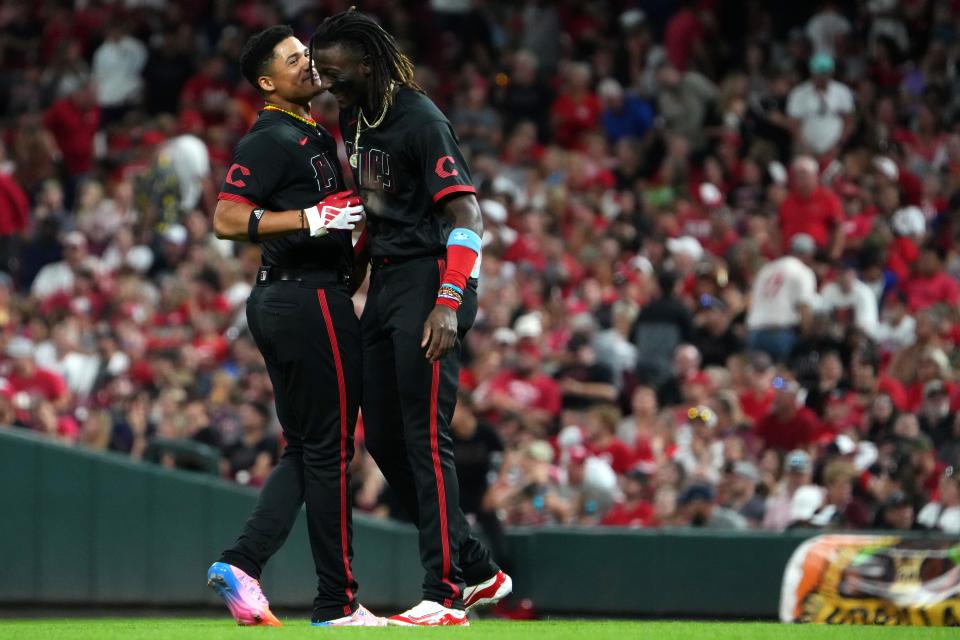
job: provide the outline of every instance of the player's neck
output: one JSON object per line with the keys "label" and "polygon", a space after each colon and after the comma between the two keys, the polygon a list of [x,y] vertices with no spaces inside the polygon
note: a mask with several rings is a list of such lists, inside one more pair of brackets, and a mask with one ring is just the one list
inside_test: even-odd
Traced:
{"label": "player's neck", "polygon": [[273,106],[283,110],[288,111],[306,119],[311,119],[311,108],[309,99],[302,103],[295,103],[275,96],[265,100],[265,104]]}

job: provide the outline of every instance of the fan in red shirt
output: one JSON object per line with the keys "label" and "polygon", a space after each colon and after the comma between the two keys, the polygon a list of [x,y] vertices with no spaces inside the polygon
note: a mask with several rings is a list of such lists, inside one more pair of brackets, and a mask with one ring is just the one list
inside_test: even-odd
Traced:
{"label": "fan in red shirt", "polygon": [[635,457],[629,446],[614,436],[620,419],[619,411],[612,405],[599,405],[589,410],[583,420],[587,438],[586,447],[591,454],[605,460],[618,475],[626,473],[633,465]]}
{"label": "fan in red shirt", "polygon": [[960,283],[943,271],[942,264],[941,250],[935,246],[929,245],[923,248],[916,263],[914,275],[902,284],[902,289],[907,296],[908,306],[912,313],[932,306],[936,304],[945,304],[954,309],[960,301]]}
{"label": "fan in red shirt", "polygon": [[226,63],[221,56],[212,56],[205,61],[201,69],[185,83],[181,95],[181,109],[189,109],[199,112],[207,125],[220,124],[224,120],[231,96],[231,86],[225,81],[227,68]]}
{"label": "fan in red shirt", "polygon": [[650,525],[654,517],[653,505],[648,501],[644,497],[649,476],[640,470],[634,470],[626,475],[623,489],[624,499],[614,504],[601,520],[600,524],[604,526],[637,527],[646,527]]}
{"label": "fan in red shirt", "polygon": [[94,90],[90,84],[80,86],[69,96],[53,103],[43,116],[44,127],[52,133],[63,157],[64,166],[69,176],[80,176],[90,172],[93,168],[94,152],[94,138],[100,124],[100,110],[96,104]]}
{"label": "fan in red shirt", "polygon": [[775,393],[770,412],[758,421],[754,429],[754,435],[762,442],[764,449],[775,449],[782,452],[805,448],[816,441],[819,435],[820,427],[817,417],[810,409],[798,405],[797,396],[800,385],[794,380],[778,376],[772,381]]}
{"label": "fan in red shirt", "polygon": [[14,393],[24,392],[34,399],[51,402],[56,410],[61,411],[67,407],[70,399],[70,395],[65,381],[60,375],[37,366],[34,360],[34,346],[31,340],[20,336],[11,339],[7,347],[7,354],[12,362],[12,370],[7,377],[10,388]]}
{"label": "fan in red shirt", "polygon": [[788,252],[792,237],[801,233],[809,234],[815,241],[819,249],[828,251],[831,256],[838,257],[842,253],[844,242],[841,226],[845,217],[841,201],[832,191],[818,183],[818,165],[812,157],[802,156],[795,159],[791,168],[792,180],[790,192],[780,207],[779,216],[783,252]]}
{"label": "fan in red shirt", "polygon": [[566,148],[577,148],[582,134],[593,130],[597,127],[601,111],[601,104],[597,95],[590,90],[590,67],[583,63],[572,63],[570,67],[568,78],[569,87],[557,97],[551,108],[552,125],[556,142]]}
{"label": "fan in red shirt", "polygon": [[775,391],[771,385],[774,374],[774,370],[770,356],[763,352],[756,352],[751,356],[748,371],[749,386],[740,393],[739,400],[743,412],[753,424],[762,419],[769,411],[775,395]]}
{"label": "fan in red shirt", "polygon": [[557,382],[540,371],[542,354],[539,346],[533,338],[525,338],[517,344],[517,361],[515,367],[502,371],[491,379],[487,388],[478,390],[479,397],[478,404],[499,413],[522,413],[526,419],[544,429],[559,416],[561,408],[561,392]]}

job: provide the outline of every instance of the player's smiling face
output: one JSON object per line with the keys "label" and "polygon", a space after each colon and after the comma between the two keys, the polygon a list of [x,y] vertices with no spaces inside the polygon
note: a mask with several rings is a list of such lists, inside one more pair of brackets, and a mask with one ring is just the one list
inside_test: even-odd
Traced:
{"label": "player's smiling face", "polygon": [[370,68],[364,61],[362,55],[340,44],[334,44],[327,47],[316,49],[314,53],[315,64],[321,79],[323,89],[329,90],[336,99],[341,108],[348,108],[358,105],[363,106],[362,102],[367,93],[367,84],[370,73]]}
{"label": "player's smiling face", "polygon": [[261,77],[260,82],[264,89],[275,92],[278,97],[295,102],[304,99],[308,99],[322,92],[319,78],[314,68],[311,73],[308,50],[299,39],[291,36],[278,43],[274,49],[274,56],[270,64],[270,75]]}

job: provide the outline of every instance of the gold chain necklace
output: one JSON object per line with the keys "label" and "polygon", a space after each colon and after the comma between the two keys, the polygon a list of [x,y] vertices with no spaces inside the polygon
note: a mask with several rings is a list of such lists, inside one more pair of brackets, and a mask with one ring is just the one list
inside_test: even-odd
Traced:
{"label": "gold chain necklace", "polygon": [[[377,128],[384,120],[389,107],[389,103],[385,95],[383,108],[379,116],[374,123],[370,123],[363,114],[362,109],[358,107],[357,125],[354,138],[354,149],[348,160],[351,167],[357,169],[359,165],[359,142],[362,125],[365,125],[367,131]],[[388,94],[393,91],[395,84],[391,83]]]}
{"label": "gold chain necklace", "polygon": [[288,115],[310,126],[315,127],[317,122],[311,118],[306,118],[287,110],[274,105],[269,104],[264,106],[264,110],[268,110],[280,112]]}

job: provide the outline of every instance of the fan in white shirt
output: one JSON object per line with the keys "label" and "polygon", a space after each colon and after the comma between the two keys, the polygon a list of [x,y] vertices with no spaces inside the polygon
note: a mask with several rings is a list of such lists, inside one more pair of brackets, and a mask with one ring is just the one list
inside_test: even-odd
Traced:
{"label": "fan in white shirt", "polygon": [[917,517],[917,522],[927,528],[955,535],[960,534],[960,470],[948,466],[941,478],[939,486],[940,495],[938,502],[930,502],[921,509]]}
{"label": "fan in white shirt", "polygon": [[794,120],[797,142],[815,154],[820,155],[828,153],[844,140],[853,130],[854,95],[846,85],[831,78],[834,68],[834,61],[828,54],[818,53],[812,57],[810,63],[811,79],[795,87],[789,94],[787,104],[787,115]]}
{"label": "fan in white shirt", "polygon": [[846,309],[852,310],[855,324],[860,329],[870,338],[875,338],[878,327],[878,305],[873,290],[866,284],[859,280],[855,268],[847,266],[843,269],[838,280],[825,285],[820,293],[821,309],[828,313]]}

